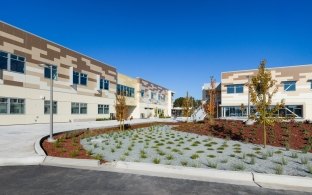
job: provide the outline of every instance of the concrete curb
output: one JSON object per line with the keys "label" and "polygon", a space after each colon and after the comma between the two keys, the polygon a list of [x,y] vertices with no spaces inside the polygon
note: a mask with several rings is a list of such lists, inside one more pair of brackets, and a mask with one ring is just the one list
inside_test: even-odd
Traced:
{"label": "concrete curb", "polygon": [[47,138],[47,136],[43,136],[45,137],[42,137],[36,140],[34,148],[36,153],[41,156],[46,156],[46,154],[42,147],[41,146],[41,141],[46,138]]}
{"label": "concrete curb", "polygon": [[16,157],[0,158],[0,166],[9,166],[26,165],[39,165],[44,161],[45,157],[46,156],[42,156],[36,155],[37,156],[20,157]]}
{"label": "concrete curb", "polygon": [[112,164],[112,165],[118,169],[131,170],[149,172],[153,172],[164,177],[174,177],[178,176],[182,179],[186,179],[206,181],[226,183],[241,185],[258,186],[253,182],[253,178],[252,173],[248,172],[227,171],[221,170],[210,169],[198,168],[178,166],[169,165],[155,164],[146,163],[128,162],[118,161]]}
{"label": "concrete curb", "polygon": [[67,158],[63,158],[57,157],[47,156],[44,160],[42,164],[43,165],[53,165],[57,166],[57,165],[62,166],[66,166],[83,167],[99,167],[100,163],[100,161],[99,160],[85,159],[79,159]]}
{"label": "concrete curb", "polygon": [[273,188],[280,189],[281,186],[282,188],[283,189],[288,189],[312,192],[312,178],[304,177],[293,176],[281,175],[264,174],[258,173],[253,173],[254,175],[254,181],[261,186],[267,188]]}

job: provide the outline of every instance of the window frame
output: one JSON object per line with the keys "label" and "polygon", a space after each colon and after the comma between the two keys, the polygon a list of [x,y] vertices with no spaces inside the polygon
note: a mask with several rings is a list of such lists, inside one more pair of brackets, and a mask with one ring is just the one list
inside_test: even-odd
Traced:
{"label": "window frame", "polygon": [[98,104],[98,114],[100,115],[109,114],[109,105],[103,104]]}
{"label": "window frame", "polygon": [[[12,72],[21,74],[25,74],[26,72],[26,57],[14,54],[4,51],[0,50],[0,53],[3,53],[7,55],[7,62],[5,70],[4,68],[0,68],[0,69]],[[21,71],[12,70],[12,59],[13,61],[22,62],[23,64],[23,69],[22,73]],[[3,56],[2,56],[0,57],[5,57]]]}
{"label": "window frame", "polygon": [[[53,80],[57,80],[58,78],[58,67],[55,65],[51,65],[47,64],[44,68],[44,78],[51,80],[49,79],[51,79],[50,76],[51,75],[50,70],[51,70],[50,66],[52,66],[52,75],[55,67],[55,74]],[[49,71],[49,76],[46,75],[46,70]]]}
{"label": "window frame", "polygon": [[[76,71],[73,71],[73,76],[72,74],[73,78],[73,84],[76,85],[80,85],[87,86],[88,84],[88,75],[89,74]],[[81,82],[83,78],[84,78],[86,82],[85,84],[81,84],[83,83]],[[76,83],[75,81],[75,76],[77,81]]]}
{"label": "window frame", "polygon": [[[88,105],[87,103],[77,102],[71,102],[71,114],[77,115],[76,114],[80,115],[81,114],[88,114]],[[77,105],[76,106],[75,108],[77,109],[78,107],[78,113],[73,113],[73,105]],[[85,108],[81,106],[84,105],[85,105],[86,111],[87,112],[83,113],[81,112],[82,108]]]}
{"label": "window frame", "polygon": [[[50,100],[44,100],[44,114],[46,115],[50,114]],[[58,102],[57,101],[53,101],[53,106],[52,104],[53,109],[52,107],[53,111],[53,115],[59,114],[58,113]],[[47,105],[49,108],[48,112],[46,113],[45,111]],[[54,113],[54,106],[56,106],[55,111]]]}
{"label": "window frame", "polygon": [[[244,93],[244,84],[232,84],[230,85],[226,85],[227,89],[227,94],[240,94]],[[239,91],[237,90],[241,88],[241,89],[243,90]],[[231,92],[230,90],[231,88]]]}
{"label": "window frame", "polygon": [[[296,81],[283,81],[284,88],[284,92],[291,92],[296,91]],[[292,87],[293,85],[294,89],[290,88],[291,87]]]}

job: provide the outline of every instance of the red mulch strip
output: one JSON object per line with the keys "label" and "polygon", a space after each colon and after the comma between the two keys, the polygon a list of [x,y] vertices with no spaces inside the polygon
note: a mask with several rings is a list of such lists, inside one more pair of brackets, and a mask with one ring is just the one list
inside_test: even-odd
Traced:
{"label": "red mulch strip", "polygon": [[[215,120],[215,125],[210,125],[207,120],[203,123],[185,123],[173,128],[176,130],[194,133],[202,135],[207,135],[220,138],[227,139],[235,140],[243,142],[248,142],[256,144],[263,144],[263,126],[259,124],[255,124],[251,126],[245,125],[242,121],[230,120]],[[312,152],[312,124],[309,124],[297,122],[283,122],[274,124],[273,126],[267,126],[267,144],[269,145],[281,147],[290,148],[299,150],[304,148],[306,146],[310,146],[310,152]]]}

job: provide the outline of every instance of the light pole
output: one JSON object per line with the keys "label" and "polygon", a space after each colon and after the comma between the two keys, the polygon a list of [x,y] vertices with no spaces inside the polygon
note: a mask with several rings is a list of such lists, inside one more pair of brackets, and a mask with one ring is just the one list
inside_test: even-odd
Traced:
{"label": "light pole", "polygon": [[248,80],[248,103],[247,114],[249,120],[250,117],[250,93],[249,89],[250,81],[250,76],[249,75],[247,76]]}
{"label": "light pole", "polygon": [[48,140],[48,142],[53,142],[57,141],[53,138],[53,78],[54,80],[53,75],[53,66],[51,65],[45,65],[48,66],[50,69],[50,134]]}

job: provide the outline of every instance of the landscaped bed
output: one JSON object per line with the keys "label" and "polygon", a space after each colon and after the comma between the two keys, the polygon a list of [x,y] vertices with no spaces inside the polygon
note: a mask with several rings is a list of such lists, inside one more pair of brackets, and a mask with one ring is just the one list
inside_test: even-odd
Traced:
{"label": "landscaped bed", "polygon": [[144,162],[150,163],[209,168],[213,168],[226,170],[249,171],[264,173],[272,173],[312,177],[312,153],[307,152],[311,149],[311,124],[297,123],[290,123],[280,124],[274,129],[275,137],[270,139],[270,144],[281,147],[268,146],[264,149],[262,146],[261,126],[256,125],[252,126],[245,126],[239,121],[230,121],[218,120],[213,126],[206,123],[199,124],[189,123],[181,123],[174,127],[162,124],[147,124],[133,127],[134,130],[120,131],[116,128],[101,130],[77,131],[70,133],[64,133],[57,136],[59,141],[52,144],[44,141],[43,145],[48,154],[54,156],[82,158],[95,158],[104,161],[121,161]]}

